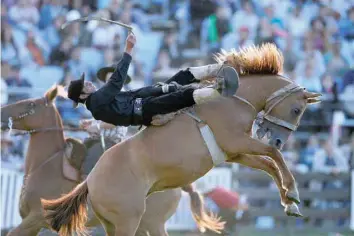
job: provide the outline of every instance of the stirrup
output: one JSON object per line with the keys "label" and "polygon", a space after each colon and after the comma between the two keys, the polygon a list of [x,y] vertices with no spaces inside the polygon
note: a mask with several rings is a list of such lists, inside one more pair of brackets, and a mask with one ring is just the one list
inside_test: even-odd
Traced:
{"label": "stirrup", "polygon": [[225,65],[224,64],[218,73],[218,77],[220,78],[220,77],[224,79],[222,80],[217,80],[217,83],[221,83],[222,93],[223,96],[229,97],[235,95],[236,92],[239,86],[239,76],[237,72],[233,67]]}

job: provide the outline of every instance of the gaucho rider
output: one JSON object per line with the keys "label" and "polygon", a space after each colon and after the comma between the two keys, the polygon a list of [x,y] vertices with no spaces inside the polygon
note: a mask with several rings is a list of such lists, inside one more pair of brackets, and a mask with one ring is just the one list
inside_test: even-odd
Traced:
{"label": "gaucho rider", "polygon": [[192,83],[199,82],[204,78],[217,77],[223,77],[225,90],[230,95],[234,93],[238,87],[238,76],[236,71],[232,68],[228,66],[216,64],[198,67],[191,67],[185,70],[180,71],[167,81],[163,86],[159,85],[144,87],[136,90],[126,91],[121,91],[123,85],[127,77],[127,72],[132,59],[131,54],[136,41],[135,36],[131,33],[127,36],[125,50],[122,58],[118,63],[112,75],[105,85],[98,89],[90,82],[84,80],[84,74],[77,80],[71,82],[68,89],[68,97],[75,102],[75,106],[79,103],[84,103],[95,119],[118,126],[142,125],[149,126],[153,116],[160,114],[166,114],[210,100],[220,95],[216,89],[208,87],[198,88],[191,86],[186,86]]}

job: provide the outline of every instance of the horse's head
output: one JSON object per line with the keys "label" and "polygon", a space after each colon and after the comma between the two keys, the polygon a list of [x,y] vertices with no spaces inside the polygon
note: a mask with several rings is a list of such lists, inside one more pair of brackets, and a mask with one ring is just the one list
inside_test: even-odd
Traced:
{"label": "horse's head", "polygon": [[288,138],[292,132],[296,130],[304,113],[306,109],[307,105],[317,103],[321,101],[317,98],[322,95],[321,94],[309,92],[302,88],[298,86],[294,85],[293,88],[288,90],[284,89],[282,93],[277,93],[278,96],[268,99],[265,109],[265,113],[262,114],[263,118],[260,123],[258,121],[259,128],[257,131],[258,138],[263,138],[267,133],[269,138],[269,143],[270,145],[279,149],[282,149]]}
{"label": "horse's head", "polygon": [[20,130],[27,130],[25,131],[35,130],[41,128],[49,122],[52,122],[55,115],[56,110],[53,104],[53,102],[58,92],[58,86],[54,86],[48,90],[43,97],[35,99],[28,99],[20,101],[16,103],[5,106],[1,108],[1,128],[12,128]]}

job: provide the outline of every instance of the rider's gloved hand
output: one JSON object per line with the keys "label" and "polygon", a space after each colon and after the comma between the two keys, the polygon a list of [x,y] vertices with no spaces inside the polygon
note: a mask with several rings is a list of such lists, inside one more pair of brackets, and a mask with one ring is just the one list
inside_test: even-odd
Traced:
{"label": "rider's gloved hand", "polygon": [[87,119],[89,120],[81,120],[79,124],[79,127],[84,129],[89,133],[94,134],[98,134],[100,133],[100,129],[98,128],[100,128],[97,124],[100,122],[92,119]]}
{"label": "rider's gloved hand", "polygon": [[136,38],[134,34],[131,32],[130,31],[126,39],[125,52],[131,55],[133,49],[136,42]]}

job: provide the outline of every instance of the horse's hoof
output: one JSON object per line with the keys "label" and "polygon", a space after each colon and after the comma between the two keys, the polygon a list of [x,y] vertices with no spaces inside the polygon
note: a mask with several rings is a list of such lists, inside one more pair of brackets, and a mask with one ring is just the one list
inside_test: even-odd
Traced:
{"label": "horse's hoof", "polygon": [[293,191],[288,191],[286,192],[286,196],[288,199],[289,200],[298,203],[296,204],[300,204],[300,199],[299,194],[297,190],[291,190]]}
{"label": "horse's hoof", "polygon": [[303,216],[300,212],[298,207],[297,204],[293,202],[294,203],[286,205],[284,210],[287,215],[290,216],[299,217],[303,217]]}

